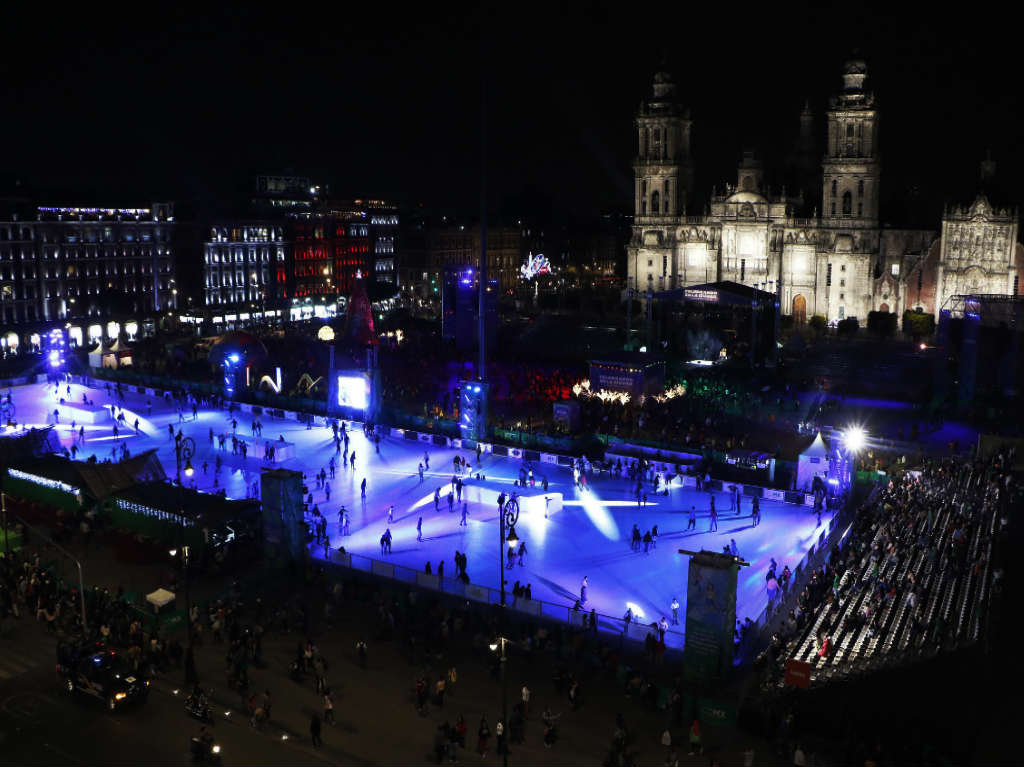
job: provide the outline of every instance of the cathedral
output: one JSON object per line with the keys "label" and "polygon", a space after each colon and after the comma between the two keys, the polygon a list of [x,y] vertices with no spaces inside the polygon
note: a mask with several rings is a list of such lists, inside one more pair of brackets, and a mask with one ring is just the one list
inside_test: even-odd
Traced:
{"label": "cathedral", "polygon": [[[879,106],[865,84],[867,68],[865,61],[853,58],[843,67],[841,91],[830,99],[827,115],[827,143],[820,159],[814,155],[814,118],[808,106],[801,112],[799,141],[788,165],[815,180],[794,194],[774,193],[765,185],[762,165],[753,153],[745,152],[737,170],[736,182],[713,194],[703,216],[687,215],[693,182],[690,112],[679,102],[671,75],[656,73],[650,97],[642,102],[635,121],[638,151],[634,162],[635,190],[633,235],[628,249],[628,287],[643,292],[658,292],[718,281],[733,281],[778,294],[781,311],[800,325],[816,314],[832,322],[855,316],[864,325],[869,312],[921,311],[936,315],[954,294],[1019,294],[1019,277],[1024,267],[1024,248],[1018,242],[1018,210],[996,208],[982,191],[971,204],[946,206],[939,230],[896,229],[880,223]],[[994,163],[982,163],[982,181],[994,174]]]}

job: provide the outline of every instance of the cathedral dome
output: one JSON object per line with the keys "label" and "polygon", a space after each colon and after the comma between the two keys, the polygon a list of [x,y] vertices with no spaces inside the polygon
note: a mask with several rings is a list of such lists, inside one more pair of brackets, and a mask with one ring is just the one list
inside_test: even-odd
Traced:
{"label": "cathedral dome", "polygon": [[733,194],[726,199],[726,203],[767,203],[768,199],[764,196],[756,192],[744,190]]}

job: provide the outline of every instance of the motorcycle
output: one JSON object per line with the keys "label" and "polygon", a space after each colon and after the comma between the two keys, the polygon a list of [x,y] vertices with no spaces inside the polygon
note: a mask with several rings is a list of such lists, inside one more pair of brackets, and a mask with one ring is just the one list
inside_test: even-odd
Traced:
{"label": "motorcycle", "polygon": [[185,699],[184,708],[187,714],[200,721],[206,723],[212,723],[213,719],[209,705],[205,698],[198,699],[190,695]]}
{"label": "motorcycle", "polygon": [[190,751],[193,763],[200,765],[210,765],[217,767],[221,766],[221,747],[215,744],[205,742],[197,737],[190,738]]}

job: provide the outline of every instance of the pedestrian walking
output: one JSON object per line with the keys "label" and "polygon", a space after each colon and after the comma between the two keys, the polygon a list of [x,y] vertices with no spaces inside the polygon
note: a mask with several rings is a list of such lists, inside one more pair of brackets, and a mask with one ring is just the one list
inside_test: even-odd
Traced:
{"label": "pedestrian walking", "polygon": [[310,727],[310,731],[312,743],[314,747],[318,747],[322,745],[321,732],[321,718],[315,713],[311,715]]}
{"label": "pedestrian walking", "polygon": [[326,723],[334,723],[334,721],[333,707],[334,709],[333,698],[329,688],[324,691],[323,698],[323,712],[324,710],[323,721]]}

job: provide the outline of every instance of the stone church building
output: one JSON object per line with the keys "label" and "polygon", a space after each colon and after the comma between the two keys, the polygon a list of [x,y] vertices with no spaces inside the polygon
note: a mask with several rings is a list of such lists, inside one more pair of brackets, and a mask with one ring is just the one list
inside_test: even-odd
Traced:
{"label": "stone church building", "polygon": [[[800,136],[788,166],[812,181],[795,194],[774,193],[766,187],[761,163],[748,151],[738,166],[735,184],[713,193],[704,215],[687,215],[693,183],[689,112],[679,102],[672,77],[664,72],[655,74],[651,97],[642,102],[635,121],[639,145],[634,164],[635,186],[634,226],[628,253],[628,287],[643,292],[668,290],[722,280],[734,281],[778,294],[782,313],[801,323],[817,313],[832,321],[856,316],[864,325],[869,311],[901,312],[917,308],[936,315],[950,296],[963,293],[1019,294],[1024,250],[1018,242],[1018,210],[995,208],[981,192],[971,205],[946,207],[939,230],[894,229],[880,223],[880,177],[879,106],[865,86],[867,66],[857,58],[844,64],[841,92],[831,98],[827,115],[827,144],[820,159],[814,152],[814,119],[808,106],[800,116]],[[995,172],[991,162],[982,164],[982,179]]]}

